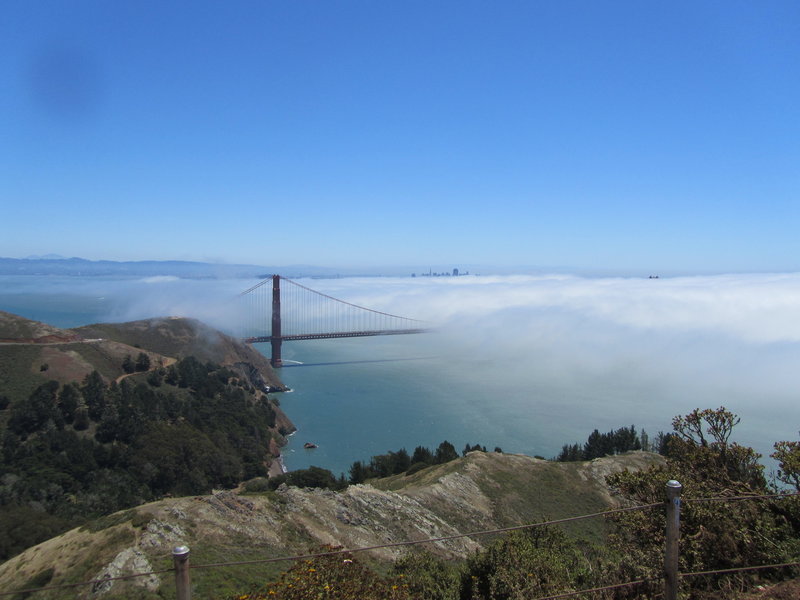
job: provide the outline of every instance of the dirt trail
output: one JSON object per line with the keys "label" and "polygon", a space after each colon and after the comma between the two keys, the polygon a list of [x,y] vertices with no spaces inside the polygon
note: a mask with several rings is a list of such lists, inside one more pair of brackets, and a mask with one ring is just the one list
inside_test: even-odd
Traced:
{"label": "dirt trail", "polygon": [[41,338],[29,339],[0,339],[0,345],[23,345],[46,346],[71,344],[94,343],[102,342],[107,340],[102,338],[90,339],[83,339],[51,340],[45,341]]}
{"label": "dirt trail", "polygon": [[161,364],[156,365],[152,365],[147,371],[135,371],[131,373],[127,373],[117,377],[115,381],[119,384],[122,380],[133,375],[144,373],[156,370],[160,368],[165,368],[170,366],[176,363],[178,359],[171,357],[161,356]]}

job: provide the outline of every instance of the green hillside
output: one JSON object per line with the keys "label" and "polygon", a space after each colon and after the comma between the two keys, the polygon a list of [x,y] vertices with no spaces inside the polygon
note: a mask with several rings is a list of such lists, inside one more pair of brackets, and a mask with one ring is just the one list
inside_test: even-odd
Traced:
{"label": "green hillside", "polygon": [[286,435],[295,429],[266,390],[282,387],[266,360],[246,345],[193,320],[169,319],[97,326],[97,331],[65,331],[3,312],[0,323],[4,337],[0,349],[0,561],[73,525],[164,496],[211,492],[212,488],[232,488],[245,479],[267,475]]}

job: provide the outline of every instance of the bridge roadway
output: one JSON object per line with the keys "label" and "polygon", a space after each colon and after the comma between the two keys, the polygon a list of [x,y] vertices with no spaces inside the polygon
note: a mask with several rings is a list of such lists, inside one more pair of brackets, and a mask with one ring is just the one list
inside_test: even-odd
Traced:
{"label": "bridge roadway", "polygon": [[[363,331],[338,332],[330,333],[319,333],[288,335],[278,336],[281,341],[325,339],[344,338],[389,335],[416,334],[429,332],[429,329],[407,329],[405,330],[385,330]],[[245,343],[262,343],[274,341],[272,336],[257,336],[253,337],[242,338]]]}

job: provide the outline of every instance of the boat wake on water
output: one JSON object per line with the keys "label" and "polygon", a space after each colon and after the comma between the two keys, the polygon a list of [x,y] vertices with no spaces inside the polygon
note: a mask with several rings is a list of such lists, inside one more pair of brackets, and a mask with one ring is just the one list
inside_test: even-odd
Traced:
{"label": "boat wake on water", "polygon": [[435,357],[416,357],[412,358],[377,359],[364,360],[339,361],[312,363],[304,363],[292,361],[295,364],[285,364],[289,361],[285,361],[281,368],[302,367],[325,366],[347,365],[352,364],[383,363],[390,362],[412,361],[419,360],[428,360]]}

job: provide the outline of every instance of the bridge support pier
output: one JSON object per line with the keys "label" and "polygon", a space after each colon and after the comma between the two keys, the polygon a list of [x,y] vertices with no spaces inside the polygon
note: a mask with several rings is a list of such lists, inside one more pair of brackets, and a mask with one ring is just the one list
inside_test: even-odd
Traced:
{"label": "bridge support pier", "polygon": [[270,363],[273,368],[280,368],[282,365],[281,352],[281,348],[282,340],[273,338],[271,341],[271,358]]}
{"label": "bridge support pier", "polygon": [[280,295],[280,275],[273,275],[272,306],[271,341],[271,367],[278,368],[282,366],[281,353],[281,346],[282,342],[281,335],[281,318]]}

